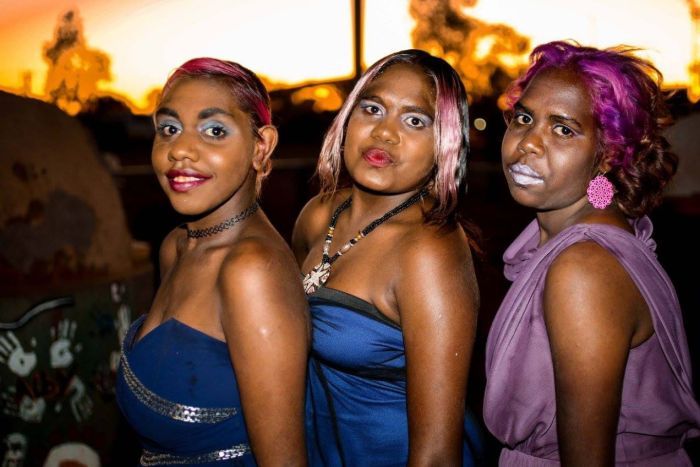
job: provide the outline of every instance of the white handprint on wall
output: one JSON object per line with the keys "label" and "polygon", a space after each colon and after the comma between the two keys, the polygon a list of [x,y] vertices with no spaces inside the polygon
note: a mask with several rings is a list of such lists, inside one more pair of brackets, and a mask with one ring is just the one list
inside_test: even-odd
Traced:
{"label": "white handprint on wall", "polygon": [[26,394],[19,399],[15,387],[10,386],[8,389],[0,394],[0,402],[3,407],[2,412],[6,415],[19,418],[30,423],[41,423],[47,405],[46,400],[42,397],[38,397],[34,398]]}
{"label": "white handprint on wall", "polygon": [[87,395],[85,386],[81,379],[77,376],[73,376],[67,389],[67,393],[73,392],[70,398],[70,402],[71,410],[77,422],[84,421],[92,415],[93,403],[89,396]]}
{"label": "white handprint on wall", "polygon": [[117,331],[119,342],[120,343],[122,342],[128,331],[131,320],[131,310],[129,306],[125,304],[121,304],[117,311],[117,319],[115,320],[115,324]]}
{"label": "white handprint on wall", "polygon": [[[128,331],[131,320],[131,310],[129,306],[123,302],[126,291],[126,287],[124,284],[115,282],[111,284],[111,294],[113,302],[119,304],[117,312],[117,316],[114,322],[117,334],[119,344],[121,345]],[[110,369],[112,372],[116,372],[120,361],[120,350],[115,350],[110,353]]]}
{"label": "white handprint on wall", "polygon": [[115,303],[119,303],[123,301],[123,297],[126,291],[126,287],[123,283],[115,282],[111,284],[110,289],[112,301]]}
{"label": "white handprint on wall", "polygon": [[53,342],[50,348],[50,364],[52,368],[65,368],[71,365],[74,359],[74,352],[79,352],[81,349],[81,345],[77,344],[71,349],[77,326],[76,322],[65,319],[60,321],[57,327],[52,326],[50,331]]}
{"label": "white handprint on wall", "polygon": [[4,336],[0,336],[0,363],[5,363],[12,372],[21,377],[27,377],[35,367],[37,362],[37,358],[36,353],[32,351],[26,353],[21,344],[12,331],[8,331]]}
{"label": "white handprint on wall", "polygon": [[27,422],[39,423],[42,420],[44,412],[46,408],[46,400],[42,397],[34,399],[25,394],[21,400],[19,406],[19,417],[23,420]]}

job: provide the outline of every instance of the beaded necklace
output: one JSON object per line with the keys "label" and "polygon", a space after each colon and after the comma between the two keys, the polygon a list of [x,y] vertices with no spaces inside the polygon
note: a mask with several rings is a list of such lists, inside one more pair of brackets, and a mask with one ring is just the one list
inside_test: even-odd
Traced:
{"label": "beaded necklace", "polygon": [[217,234],[232,227],[236,224],[242,221],[254,213],[259,207],[258,201],[256,199],[248,208],[234,216],[218,224],[211,227],[200,229],[191,229],[187,226],[187,238],[202,238]]}
{"label": "beaded necklace", "polygon": [[391,218],[417,202],[427,195],[428,189],[423,189],[418,192],[380,217],[376,219],[359,231],[357,235],[344,244],[333,256],[328,255],[333,237],[336,223],[340,214],[352,204],[352,197],[348,197],[345,201],[338,206],[331,217],[323,247],[322,261],[318,264],[304,277],[303,282],[304,289],[307,295],[313,294],[317,289],[326,283],[330,275],[331,269],[331,265],[341,256],[349,251],[353,246],[377,227]]}

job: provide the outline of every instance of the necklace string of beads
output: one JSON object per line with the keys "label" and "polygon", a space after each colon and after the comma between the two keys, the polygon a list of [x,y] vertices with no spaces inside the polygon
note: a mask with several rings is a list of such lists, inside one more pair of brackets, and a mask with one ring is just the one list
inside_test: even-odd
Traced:
{"label": "necklace string of beads", "polygon": [[428,193],[427,189],[422,189],[401,203],[370,223],[360,231],[340,248],[333,256],[330,256],[330,247],[333,239],[335,227],[340,214],[352,204],[352,197],[349,197],[338,206],[332,215],[329,224],[323,247],[323,252],[321,262],[317,265],[304,277],[303,282],[304,288],[307,295],[314,293],[318,288],[326,283],[330,275],[331,269],[331,265],[339,258],[380,225],[425,197]]}
{"label": "necklace string of beads", "polygon": [[232,217],[214,226],[201,229],[191,229],[187,226],[187,238],[203,238],[217,234],[232,227],[249,217],[259,209],[259,202],[256,199],[248,208]]}

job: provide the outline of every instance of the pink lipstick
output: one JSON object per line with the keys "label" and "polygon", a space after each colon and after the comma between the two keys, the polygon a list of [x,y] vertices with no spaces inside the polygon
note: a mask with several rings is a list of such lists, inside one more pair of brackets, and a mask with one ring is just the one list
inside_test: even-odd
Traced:
{"label": "pink lipstick", "polygon": [[524,187],[543,184],[544,180],[540,174],[526,164],[516,163],[509,166],[508,170],[514,183],[519,186]]}
{"label": "pink lipstick", "polygon": [[187,192],[203,184],[211,177],[204,175],[192,170],[181,170],[171,169],[166,174],[171,189],[176,192]]}
{"label": "pink lipstick", "polygon": [[363,158],[371,167],[381,168],[386,167],[392,164],[393,160],[390,154],[383,150],[376,148],[371,148],[361,154]]}

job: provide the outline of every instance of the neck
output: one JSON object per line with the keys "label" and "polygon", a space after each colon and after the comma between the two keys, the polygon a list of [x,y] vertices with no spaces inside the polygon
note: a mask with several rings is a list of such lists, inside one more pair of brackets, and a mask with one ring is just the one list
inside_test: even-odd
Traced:
{"label": "neck", "polygon": [[385,194],[370,192],[353,185],[351,190],[352,204],[348,209],[349,213],[350,224],[365,224],[383,215],[388,211],[394,208],[411,197],[419,192],[420,188],[405,193],[391,194]]}
{"label": "neck", "polygon": [[538,212],[537,217],[540,230],[540,240],[539,244],[542,245],[565,229],[576,224],[602,223],[615,225],[629,230],[629,224],[624,215],[617,207],[614,203],[604,209],[597,209],[590,205],[586,196],[572,205],[562,209]]}
{"label": "neck", "polygon": [[[188,219],[186,223],[187,229],[190,231],[206,229],[214,227],[228,220],[237,216],[252,206],[256,199],[254,188],[246,189],[245,185],[224,202],[211,210],[196,218]],[[190,238],[190,241],[198,239]],[[216,235],[221,236],[221,233]],[[208,236],[202,238],[210,237]]]}

